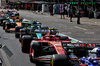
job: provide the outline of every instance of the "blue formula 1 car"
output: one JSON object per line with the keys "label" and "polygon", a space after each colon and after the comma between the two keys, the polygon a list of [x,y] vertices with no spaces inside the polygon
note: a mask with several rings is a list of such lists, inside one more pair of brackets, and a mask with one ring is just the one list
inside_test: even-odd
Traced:
{"label": "blue formula 1 car", "polygon": [[[96,44],[84,43],[66,43],[68,44],[64,43],[63,42],[62,46],[65,52],[65,55],[57,56],[59,55],[55,56],[57,55],[52,56],[51,61],[51,66],[62,66],[60,65],[66,66],[67,64],[66,65],[67,61],[66,62],[67,58],[70,62],[71,64],[71,66],[100,66],[100,48],[99,47],[97,48],[94,47],[100,46],[100,44]],[[68,57],[63,57],[66,56]],[[62,61],[64,62],[61,62]]]}
{"label": "blue formula 1 car", "polygon": [[89,54],[89,56],[87,58],[85,57],[80,58],[80,61],[82,65],[93,66],[100,66],[100,47],[97,47],[92,50],[91,51]]}

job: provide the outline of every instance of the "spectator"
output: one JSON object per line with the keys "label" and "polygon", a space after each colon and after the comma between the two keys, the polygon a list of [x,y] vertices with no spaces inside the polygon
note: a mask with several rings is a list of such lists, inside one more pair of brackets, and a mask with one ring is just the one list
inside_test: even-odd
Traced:
{"label": "spectator", "polygon": [[67,8],[68,10],[67,4],[65,7],[65,13],[68,17],[68,13]]}
{"label": "spectator", "polygon": [[16,9],[19,10],[19,6],[17,4]]}
{"label": "spectator", "polygon": [[88,17],[88,11],[85,7],[84,12],[84,16],[87,17]]}
{"label": "spectator", "polygon": [[38,5],[38,12],[40,12],[42,7],[40,6],[42,5]]}
{"label": "spectator", "polygon": [[72,8],[73,13],[73,17],[75,17],[75,12],[76,10],[74,5]]}
{"label": "spectator", "polygon": [[95,8],[94,14],[94,18],[97,19],[97,8]]}
{"label": "spectator", "polygon": [[49,12],[52,17],[53,15],[53,6],[51,4],[49,7]]}
{"label": "spectator", "polygon": [[80,9],[78,7],[77,14],[77,24],[80,24]]}
{"label": "spectator", "polygon": [[27,8],[30,12],[30,5],[28,5]]}
{"label": "spectator", "polygon": [[91,8],[87,7],[87,11],[91,10],[89,9]]}
{"label": "spectator", "polygon": [[24,6],[22,5],[21,5],[21,6],[22,11]]}
{"label": "spectator", "polygon": [[72,22],[73,13],[72,9],[73,10],[72,8],[69,10],[70,22]]}
{"label": "spectator", "polygon": [[60,4],[60,15],[62,20],[62,15],[64,20],[65,19],[64,14],[64,5],[62,4]]}
{"label": "spectator", "polygon": [[69,6],[67,10],[68,14],[68,18],[70,15],[70,8]]}
{"label": "spectator", "polygon": [[89,14],[89,18],[92,18],[92,9],[90,7]]}
{"label": "spectator", "polygon": [[53,12],[55,15],[56,11],[56,4],[54,4],[53,7],[54,12]]}
{"label": "spectator", "polygon": [[26,3],[25,8],[27,11],[27,5]]}

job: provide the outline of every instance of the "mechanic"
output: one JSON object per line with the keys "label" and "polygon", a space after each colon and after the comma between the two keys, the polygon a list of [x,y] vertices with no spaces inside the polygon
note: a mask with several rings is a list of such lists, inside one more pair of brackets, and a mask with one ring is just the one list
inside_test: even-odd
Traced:
{"label": "mechanic", "polygon": [[70,15],[70,22],[72,22],[73,12],[72,8],[71,7],[70,13],[69,17]]}

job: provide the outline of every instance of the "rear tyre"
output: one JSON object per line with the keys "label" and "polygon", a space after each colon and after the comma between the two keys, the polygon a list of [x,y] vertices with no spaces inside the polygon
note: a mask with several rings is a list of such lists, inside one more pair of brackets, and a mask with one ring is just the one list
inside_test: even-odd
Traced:
{"label": "rear tyre", "polygon": [[15,29],[15,37],[18,38],[19,38],[20,34],[19,33],[21,28],[24,28],[21,26],[16,26]]}
{"label": "rear tyre", "polygon": [[3,30],[5,30],[5,21],[3,24]]}
{"label": "rear tyre", "polygon": [[15,37],[18,38],[19,38],[19,34],[15,34]]}
{"label": "rear tyre", "polygon": [[6,29],[5,27],[5,32],[9,33],[10,31],[9,32],[10,27],[10,23],[7,22],[5,25]]}
{"label": "rear tyre", "polygon": [[22,49],[21,49],[24,54],[25,50],[23,46]]}

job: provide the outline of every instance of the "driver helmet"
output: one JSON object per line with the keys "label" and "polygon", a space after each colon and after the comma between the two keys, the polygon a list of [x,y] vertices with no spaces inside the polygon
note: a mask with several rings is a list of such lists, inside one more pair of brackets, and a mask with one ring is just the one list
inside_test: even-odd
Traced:
{"label": "driver helmet", "polygon": [[98,48],[96,52],[97,52],[97,57],[100,57],[100,48]]}

